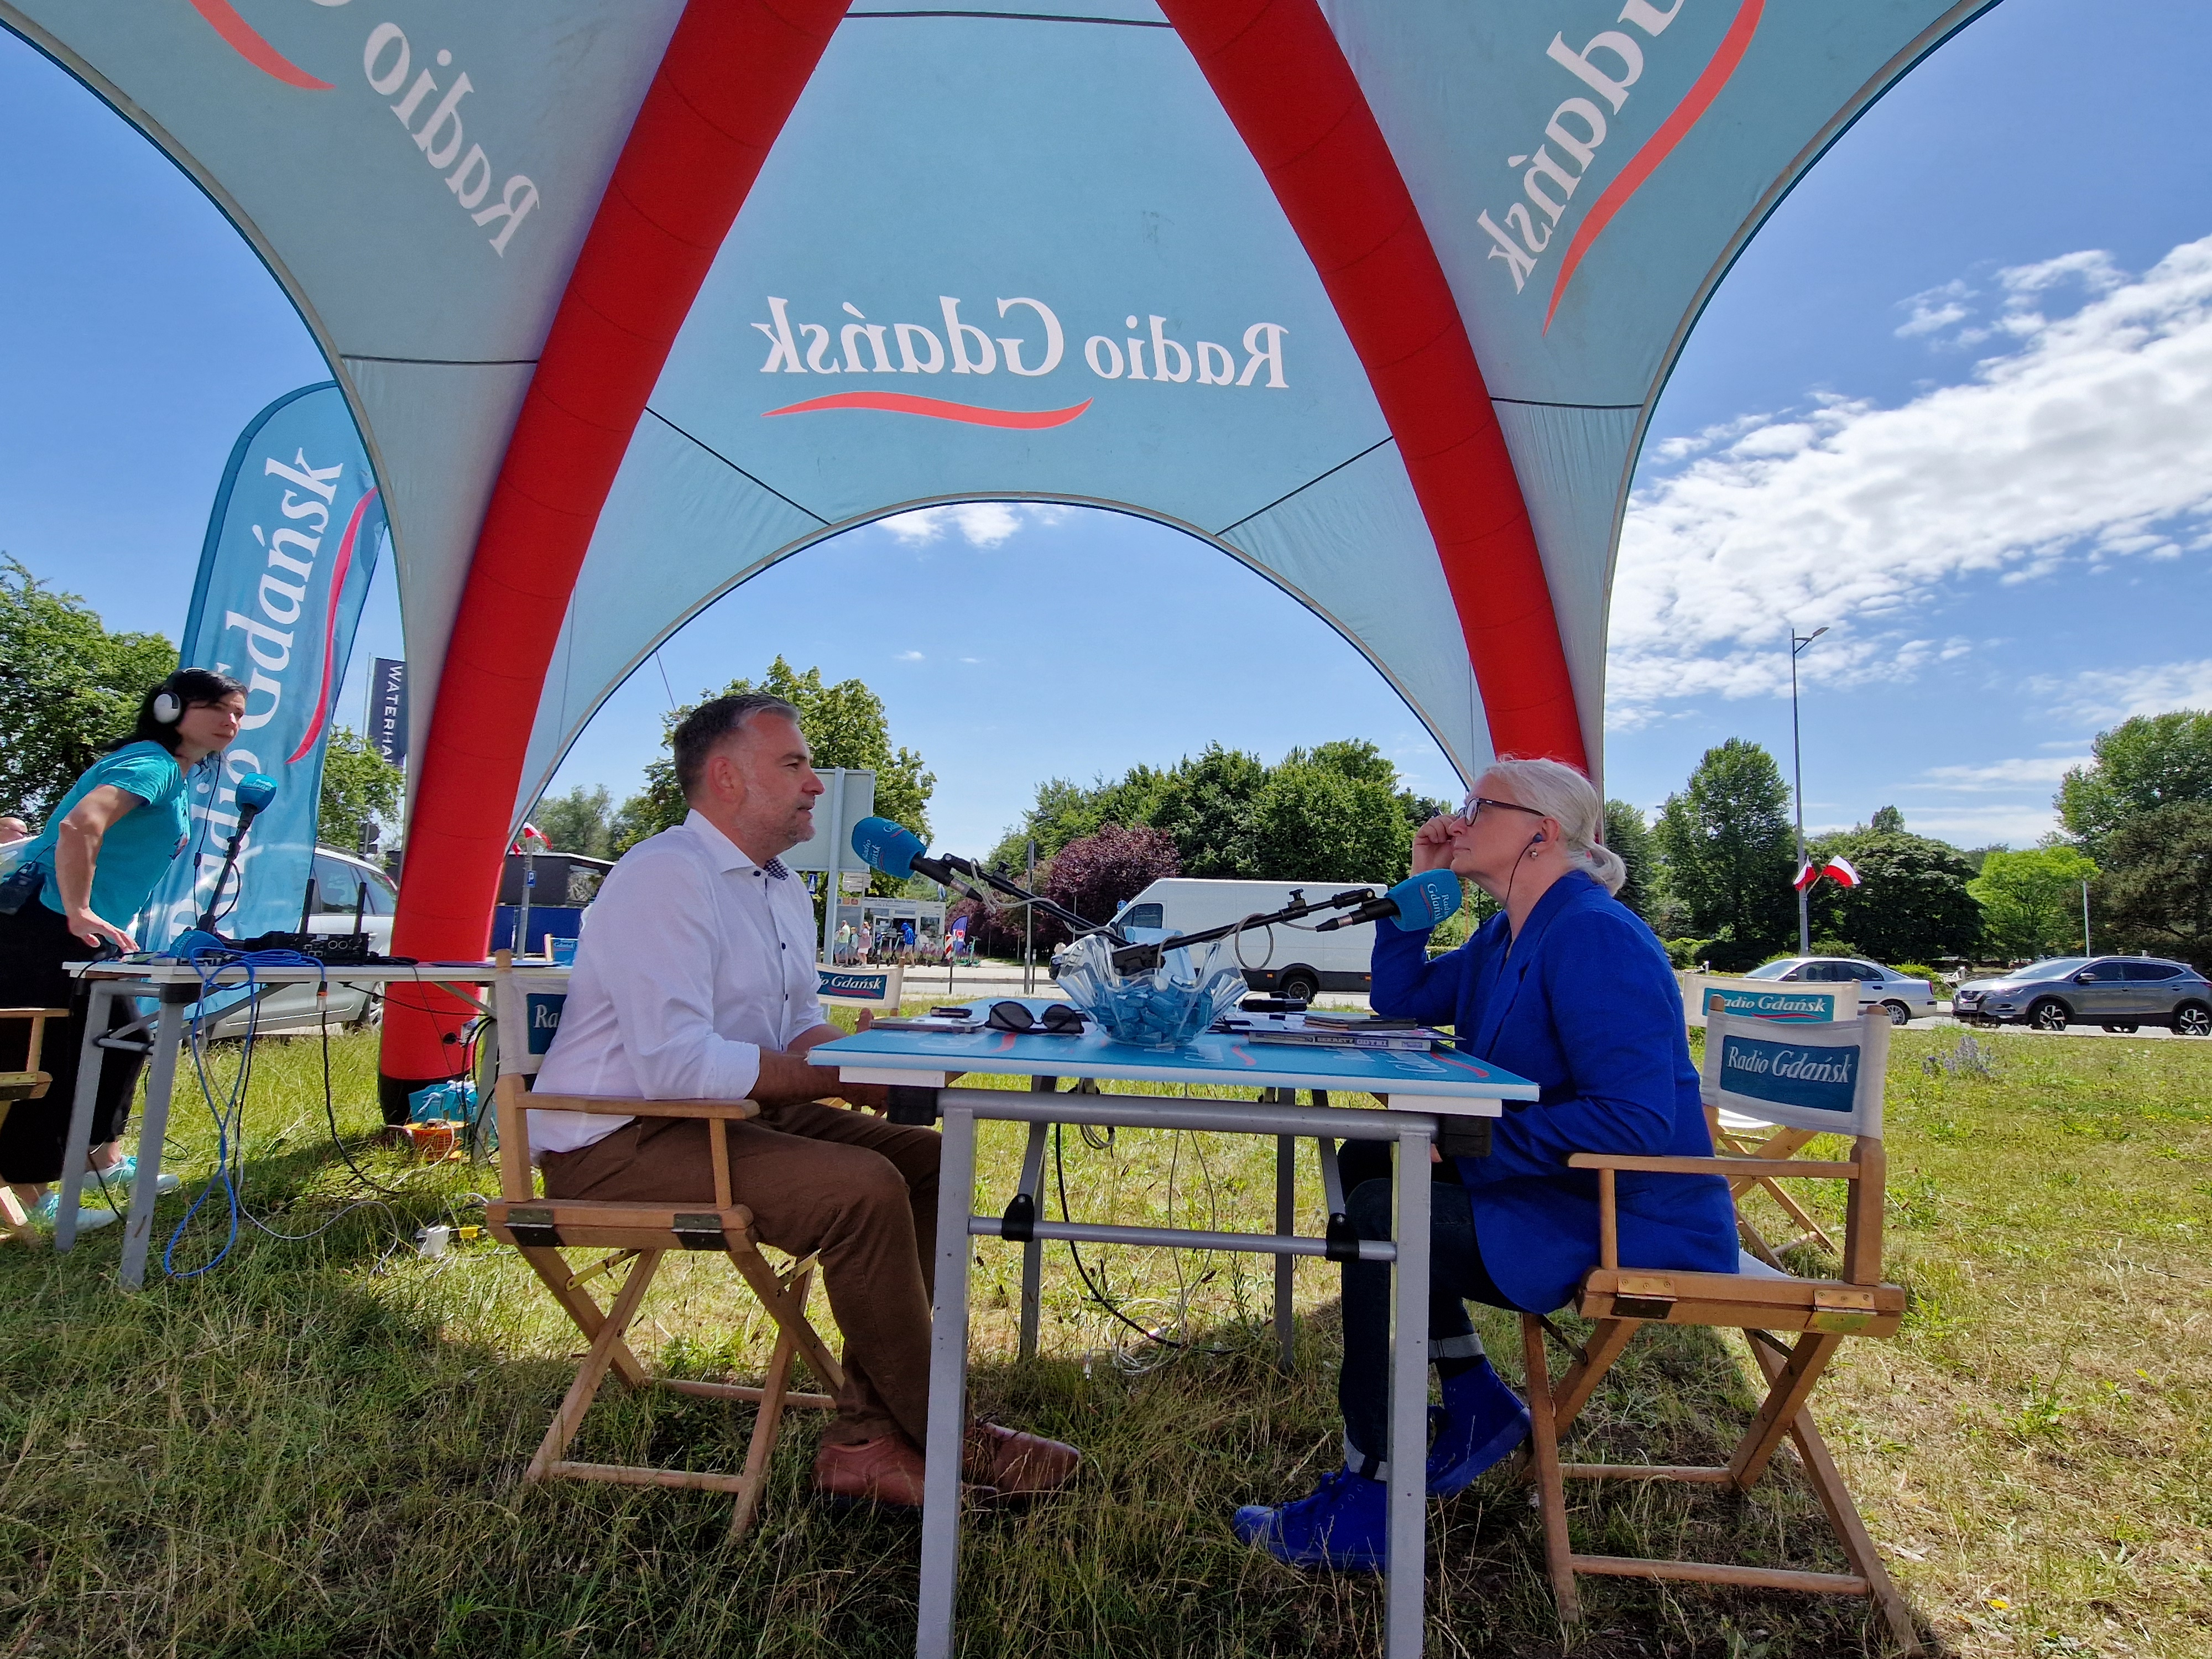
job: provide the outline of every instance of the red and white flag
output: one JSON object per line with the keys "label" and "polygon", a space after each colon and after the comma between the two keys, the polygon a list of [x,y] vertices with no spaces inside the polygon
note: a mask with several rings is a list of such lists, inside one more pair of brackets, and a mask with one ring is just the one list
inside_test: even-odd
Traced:
{"label": "red and white flag", "polygon": [[1822,866],[1808,862],[1802,864],[1793,882],[1793,886],[1801,892],[1808,890],[1824,876],[1835,881],[1838,885],[1848,888],[1862,885],[1863,878],[1847,859],[1839,855],[1831,859]]}

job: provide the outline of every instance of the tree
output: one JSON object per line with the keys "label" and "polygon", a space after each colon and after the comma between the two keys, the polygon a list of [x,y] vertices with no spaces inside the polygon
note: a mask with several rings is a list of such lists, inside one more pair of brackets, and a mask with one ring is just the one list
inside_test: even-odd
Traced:
{"label": "tree", "polygon": [[603,786],[589,788],[579,784],[564,796],[542,798],[531,817],[555,850],[598,858],[609,857],[611,844],[613,809],[610,792]]}
{"label": "tree", "polygon": [[1249,843],[1256,878],[1388,886],[1402,878],[1409,869],[1411,835],[1394,791],[1395,769],[1387,780],[1352,776],[1328,765],[1287,761],[1271,772],[1253,805]]}
{"label": "tree", "polygon": [[1814,866],[1841,854],[1859,872],[1863,884],[1847,890],[1825,879],[1813,889],[1810,908],[1814,932],[1844,941],[1851,951],[1891,963],[1921,963],[1972,953],[1983,931],[1982,908],[1969,890],[1977,872],[1959,850],[1942,842],[1881,827],[1886,814],[1901,826],[1902,816],[1888,807],[1875,815],[1875,826],[1820,837],[1812,844]]}
{"label": "tree", "polygon": [[[1108,921],[1117,908],[1155,880],[1182,873],[1173,840],[1157,829],[1107,823],[1095,834],[1067,843],[1054,858],[1043,890],[1048,897],[1091,921]],[[1066,938],[1066,929],[1042,914],[1036,919],[1039,944]]]}
{"label": "tree", "polygon": [[2075,848],[2059,846],[2016,852],[1990,851],[1984,858],[1980,874],[1968,889],[1983,907],[1985,944],[1999,957],[2034,958],[2077,949],[2081,942],[2081,882],[2095,876],[2099,866]]}
{"label": "tree", "polygon": [[1603,843],[1623,860],[1628,872],[1615,897],[1649,923],[1653,921],[1656,896],[1654,887],[1658,854],[1652,833],[1639,809],[1625,800],[1611,799],[1605,803],[1603,815]]}
{"label": "tree", "polygon": [[[786,699],[799,710],[799,724],[819,768],[872,769],[876,774],[875,812],[913,830],[927,842],[931,833],[925,808],[936,781],[915,751],[890,744],[886,713],[880,698],[858,678],[824,686],[818,666],[799,674],[779,654],[759,683],[736,679],[719,692],[702,693],[701,699],[763,692]],[[676,781],[672,755],[648,763],[644,791],[623,805],[616,851],[683,821],[688,808]],[[663,721],[665,742],[696,704],[673,710]],[[870,891],[882,895],[896,892],[899,881],[877,871]]]}
{"label": "tree", "polygon": [[1252,842],[1254,806],[1267,780],[1267,769],[1255,756],[1209,743],[1195,762],[1186,758],[1176,769],[1150,822],[1174,839],[1185,875],[1206,878],[1256,878],[1260,873]]}
{"label": "tree", "polygon": [[0,808],[36,824],[109,742],[130,732],[140,698],[177,667],[176,647],[157,634],[107,632],[99,617],[78,595],[51,588],[13,557],[0,553]]}
{"label": "tree", "polygon": [[1794,931],[1793,836],[1787,809],[1788,792],[1774,760],[1760,745],[1738,738],[1707,750],[1681,793],[1669,797],[1653,834],[1667,865],[1670,890],[1686,906],[1693,931],[1708,941],[1705,955],[1727,971],[1753,966],[1782,945]]}
{"label": "tree", "polygon": [[2092,763],[2067,771],[2054,801],[2067,832],[2080,841],[2092,856],[2100,856],[2104,840],[2134,818],[2179,802],[2212,802],[2212,712],[2181,710],[2130,719],[2094,738]]}
{"label": "tree", "polygon": [[2184,960],[2202,971],[2212,969],[2212,804],[2181,800],[2131,817],[2106,839],[2106,867],[2091,883],[2096,940],[2106,947]]}
{"label": "tree", "polygon": [[1887,805],[1876,810],[1869,827],[1874,831],[1890,834],[1904,833],[1905,828],[1905,820],[1901,811],[1893,805]]}
{"label": "tree", "polygon": [[404,789],[404,772],[389,763],[368,740],[344,726],[332,729],[325,747],[318,810],[317,838],[324,843],[351,851],[361,848],[363,829],[373,819],[387,825],[395,821]]}

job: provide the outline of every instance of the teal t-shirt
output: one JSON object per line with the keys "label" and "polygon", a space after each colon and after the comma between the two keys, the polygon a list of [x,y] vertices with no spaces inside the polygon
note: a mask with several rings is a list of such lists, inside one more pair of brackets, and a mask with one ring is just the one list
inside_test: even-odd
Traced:
{"label": "teal t-shirt", "polygon": [[141,739],[121,747],[88,769],[59,801],[20,864],[35,859],[47,874],[40,897],[51,910],[63,914],[53,849],[60,822],[87,793],[110,784],[138,798],[143,804],[119,817],[105,833],[95,866],[90,896],[91,909],[105,921],[125,929],[146,903],[169,863],[184,848],[189,827],[185,779],[174,757],[158,744]]}

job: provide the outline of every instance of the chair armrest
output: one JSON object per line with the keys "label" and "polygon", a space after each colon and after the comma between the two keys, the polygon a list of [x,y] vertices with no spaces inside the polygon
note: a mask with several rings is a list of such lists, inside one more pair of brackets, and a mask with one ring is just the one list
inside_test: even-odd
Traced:
{"label": "chair armrest", "polygon": [[1859,1164],[1724,1157],[1709,1158],[1579,1153],[1570,1156],[1569,1167],[1577,1169],[1673,1173],[1704,1173],[1731,1177],[1760,1176],[1856,1179],[1861,1173]]}
{"label": "chair armrest", "polygon": [[67,1008],[0,1008],[0,1019],[11,1018],[41,1018],[57,1020],[66,1018],[70,1013]]}
{"label": "chair armrest", "polygon": [[648,1101],[620,1097],[572,1096],[532,1092],[522,1095],[520,1104],[525,1112],[552,1110],[630,1117],[657,1117],[741,1121],[759,1115],[759,1103],[748,1098],[736,1101]]}

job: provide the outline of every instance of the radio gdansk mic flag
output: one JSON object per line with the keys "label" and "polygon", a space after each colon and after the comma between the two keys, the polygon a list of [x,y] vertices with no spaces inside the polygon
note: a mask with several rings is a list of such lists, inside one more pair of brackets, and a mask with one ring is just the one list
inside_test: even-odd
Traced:
{"label": "radio gdansk mic flag", "polygon": [[255,820],[218,927],[234,939],[297,926],[314,850],[325,750],[360,613],[386,532],[380,492],[344,398],[333,381],[287,393],[253,418],[236,442],[217,490],[180,648],[180,665],[211,668],[249,686],[241,732],[223,756],[219,772],[196,770],[191,779],[191,849],[173,863],[143,915],[138,935],[143,945],[159,950],[192,922],[209,897],[236,818],[235,784],[247,772],[264,772],[278,781],[276,799]]}

